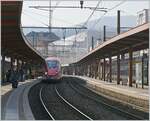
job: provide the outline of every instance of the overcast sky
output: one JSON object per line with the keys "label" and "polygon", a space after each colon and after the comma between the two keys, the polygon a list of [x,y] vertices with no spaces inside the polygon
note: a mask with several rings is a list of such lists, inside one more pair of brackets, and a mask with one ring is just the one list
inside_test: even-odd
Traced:
{"label": "overcast sky", "polygon": [[[49,13],[48,11],[44,11],[32,8],[29,8],[29,6],[48,6],[50,2],[46,1],[41,1],[43,2],[37,1],[24,1],[23,5],[22,16],[22,25],[25,26],[44,26],[48,25],[49,21],[48,17]],[[52,22],[52,26],[73,26],[86,21],[88,17],[92,12],[92,10],[86,9],[54,9],[53,11]],[[105,15],[108,16],[116,16],[117,10],[122,10],[121,15],[134,15],[136,16],[138,11],[149,8],[149,2],[140,0],[136,1],[132,1],[126,0],[126,1],[121,4],[121,5],[110,11]],[[57,2],[59,1],[52,1],[51,5],[54,6],[57,4],[59,5],[57,6],[64,6],[62,5],[69,6],[80,6],[80,5],[79,1],[63,1]],[[114,7],[116,5],[122,2],[120,1],[106,1],[102,0],[102,1],[99,6],[100,7],[104,7],[110,9]],[[98,1],[85,1],[84,4],[85,8],[87,6],[94,7],[97,5]],[[98,12],[95,12],[90,20],[97,19],[101,17],[104,13],[105,12],[96,11]]]}

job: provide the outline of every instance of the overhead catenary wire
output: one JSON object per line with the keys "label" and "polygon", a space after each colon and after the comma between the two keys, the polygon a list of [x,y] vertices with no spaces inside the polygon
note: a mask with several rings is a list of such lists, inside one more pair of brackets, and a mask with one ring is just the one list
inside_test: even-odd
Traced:
{"label": "overhead catenary wire", "polygon": [[35,18],[27,13],[23,12],[22,11],[23,14],[29,17],[30,17],[35,20],[39,22],[45,26],[48,27],[49,25],[43,22],[38,19]]}
{"label": "overhead catenary wire", "polygon": [[125,0],[122,1],[116,5],[109,9],[108,10],[108,11],[103,14],[94,24],[91,28],[95,28],[96,25],[101,21],[104,16],[112,10],[118,7],[127,1]]}
{"label": "overhead catenary wire", "polygon": [[102,1],[103,0],[99,0],[95,8],[90,15],[83,25],[83,26],[87,25],[87,24],[93,15],[95,11],[99,5]]}
{"label": "overhead catenary wire", "polygon": [[55,10],[58,5],[59,5],[61,1],[57,1],[54,8],[53,7],[53,12]]}
{"label": "overhead catenary wire", "polygon": [[[55,19],[57,21],[63,22],[69,24],[74,24],[75,26],[75,23],[72,23],[65,20],[59,18],[53,17],[53,19]],[[36,14],[42,17],[49,18],[47,17],[49,16],[38,13],[32,11],[33,14]],[[24,11],[29,13],[30,12],[31,14],[31,11],[25,10]],[[78,24],[77,26],[81,27],[81,25],[79,26]]]}

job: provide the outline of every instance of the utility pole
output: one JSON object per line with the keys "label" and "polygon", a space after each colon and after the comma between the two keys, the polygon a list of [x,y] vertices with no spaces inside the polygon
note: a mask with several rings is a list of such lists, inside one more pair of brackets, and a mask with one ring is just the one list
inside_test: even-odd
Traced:
{"label": "utility pole", "polygon": [[34,35],[35,33],[33,31],[33,48],[35,43],[34,41],[35,41]]}
{"label": "utility pole", "polygon": [[94,48],[94,37],[92,35],[92,51]]}
{"label": "utility pole", "polygon": [[120,34],[120,10],[118,10],[117,13],[117,34]]}
{"label": "utility pole", "polygon": [[75,35],[75,60],[77,63],[77,38],[76,38],[78,33],[76,28],[75,31],[76,32]]}
{"label": "utility pole", "polygon": [[[120,84],[120,54],[118,52],[117,59],[117,84]],[[120,10],[118,10],[117,13],[117,34],[120,34]]]}
{"label": "utility pole", "polygon": [[52,19],[52,15],[51,4],[51,0],[49,2],[49,34],[51,32],[52,22],[51,23]]}
{"label": "utility pole", "polygon": [[106,39],[106,26],[104,24],[103,29],[103,40],[105,43]]}

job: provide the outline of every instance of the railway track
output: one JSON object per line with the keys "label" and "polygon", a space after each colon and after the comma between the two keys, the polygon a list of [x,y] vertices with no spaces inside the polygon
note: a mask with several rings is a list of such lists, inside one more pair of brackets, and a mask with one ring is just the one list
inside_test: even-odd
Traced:
{"label": "railway track", "polygon": [[50,117],[47,119],[56,120],[77,120],[75,119],[80,120],[78,119],[83,120],[94,120],[88,116],[81,111],[76,107],[71,104],[60,94],[56,86],[58,84],[49,84],[47,85],[41,86],[39,90],[39,96],[40,102],[45,111],[45,113]]}
{"label": "railway track", "polygon": [[[148,117],[144,117],[137,115],[136,115],[132,113],[117,107],[117,106],[112,105],[108,103],[104,102],[104,100],[101,100],[97,98],[96,97],[91,95],[93,93],[94,95],[94,92],[90,93],[88,92],[90,91],[92,90],[90,90],[86,87],[78,83],[72,81],[68,81],[68,83],[72,89],[81,95],[87,98],[89,98],[89,99],[102,104],[103,105],[107,106],[108,107],[113,110],[114,110],[114,112],[118,113],[124,116],[129,118],[129,119],[144,120],[145,118],[149,118]],[[82,87],[82,92],[81,90]],[[97,94],[96,96],[98,96]]]}
{"label": "railway track", "polygon": [[39,83],[41,84],[36,85],[29,97],[30,97],[32,104],[30,104],[34,115],[36,120],[118,120],[118,119],[122,120],[127,119],[125,120],[131,119],[135,120],[148,119],[139,115],[132,114],[132,113],[125,110],[126,109],[119,108],[115,105],[109,104],[111,103],[107,101],[109,100],[104,99],[99,95],[98,95],[90,90],[84,86],[80,84],[80,82],[64,79],[61,83],[51,84]]}
{"label": "railway track", "polygon": [[41,103],[48,115],[49,115],[50,119],[55,120],[54,118],[49,111],[44,102],[42,98],[42,93],[43,87],[41,87],[39,94],[40,99]]}

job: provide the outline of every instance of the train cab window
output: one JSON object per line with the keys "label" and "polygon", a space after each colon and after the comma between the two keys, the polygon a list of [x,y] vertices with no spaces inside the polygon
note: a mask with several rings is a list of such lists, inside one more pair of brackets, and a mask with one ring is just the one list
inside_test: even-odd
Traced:
{"label": "train cab window", "polygon": [[47,61],[48,68],[58,68],[59,66],[59,62],[57,61]]}

